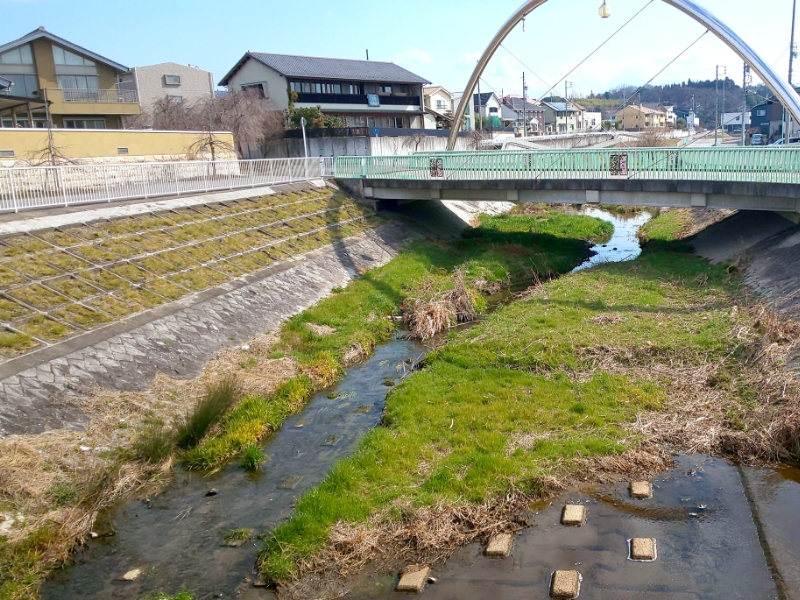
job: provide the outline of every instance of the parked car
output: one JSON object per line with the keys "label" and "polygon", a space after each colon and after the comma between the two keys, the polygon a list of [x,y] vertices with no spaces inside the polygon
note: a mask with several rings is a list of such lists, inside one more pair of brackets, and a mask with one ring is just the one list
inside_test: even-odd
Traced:
{"label": "parked car", "polygon": [[765,140],[763,134],[753,134],[751,137],[751,146],[758,146],[765,145]]}

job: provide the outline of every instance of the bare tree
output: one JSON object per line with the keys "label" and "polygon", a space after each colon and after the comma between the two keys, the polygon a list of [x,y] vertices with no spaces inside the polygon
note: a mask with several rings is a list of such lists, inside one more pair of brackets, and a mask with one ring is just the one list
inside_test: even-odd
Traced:
{"label": "bare tree", "polygon": [[403,146],[414,152],[418,152],[421,144],[422,146],[426,140],[428,136],[423,133],[418,131],[406,137],[403,143]]}
{"label": "bare tree", "polygon": [[474,150],[482,150],[482,142],[488,139],[488,135],[485,131],[478,129],[474,129],[469,132],[470,144]]}
{"label": "bare tree", "polygon": [[654,147],[662,147],[667,145],[667,137],[665,131],[661,129],[644,129],[631,146],[636,147],[643,147],[647,148]]}

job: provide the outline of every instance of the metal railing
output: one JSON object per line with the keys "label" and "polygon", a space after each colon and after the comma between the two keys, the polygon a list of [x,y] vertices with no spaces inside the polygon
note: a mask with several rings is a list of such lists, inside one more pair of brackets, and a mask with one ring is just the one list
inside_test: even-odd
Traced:
{"label": "metal railing", "polygon": [[369,157],[336,157],[333,176],[341,178],[395,179],[406,180],[524,180],[547,179],[593,179],[689,180],[800,184],[800,148],[657,148],[517,151],[431,152],[424,155]]}
{"label": "metal railing", "polygon": [[332,175],[332,158],[239,160],[62,166],[52,167],[0,168],[0,212],[17,211],[39,208],[191,194],[274,185],[327,177]]}
{"label": "metal railing", "polygon": [[137,92],[132,90],[118,90],[114,89],[106,90],[78,89],[73,89],[61,88],[63,102],[98,103],[112,104],[117,103],[138,103],[138,98]]}

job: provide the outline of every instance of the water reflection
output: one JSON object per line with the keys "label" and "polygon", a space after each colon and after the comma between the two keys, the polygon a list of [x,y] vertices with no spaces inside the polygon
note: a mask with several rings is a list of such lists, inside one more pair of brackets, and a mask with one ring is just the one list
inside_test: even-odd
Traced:
{"label": "water reflection", "polygon": [[642,251],[637,234],[639,229],[646,223],[654,217],[650,212],[644,212],[632,214],[618,214],[592,207],[586,207],[578,213],[604,220],[614,225],[614,233],[608,243],[595,245],[591,248],[596,254],[576,268],[573,272],[589,269],[600,264],[611,262],[621,262],[633,260],[639,256]]}

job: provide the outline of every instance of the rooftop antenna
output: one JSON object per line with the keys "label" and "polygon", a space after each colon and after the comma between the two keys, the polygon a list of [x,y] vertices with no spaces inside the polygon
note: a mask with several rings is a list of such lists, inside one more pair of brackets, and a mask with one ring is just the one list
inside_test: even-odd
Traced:
{"label": "rooftop antenna", "polygon": [[366,49],[366,60],[368,61],[370,60],[369,55],[369,51],[370,50]]}

